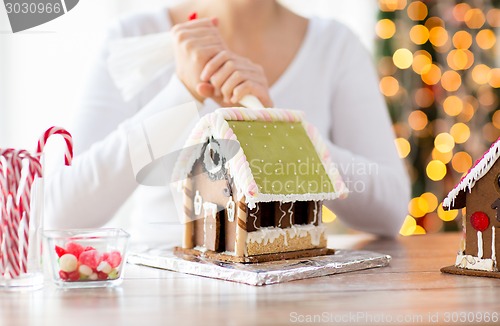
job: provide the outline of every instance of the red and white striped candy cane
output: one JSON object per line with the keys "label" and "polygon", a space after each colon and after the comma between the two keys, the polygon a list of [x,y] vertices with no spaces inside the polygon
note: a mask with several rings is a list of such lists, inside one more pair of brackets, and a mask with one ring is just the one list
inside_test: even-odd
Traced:
{"label": "red and white striped candy cane", "polygon": [[40,156],[48,140],[51,136],[56,134],[61,135],[64,139],[66,143],[65,160],[65,165],[70,166],[73,158],[73,143],[72,138],[70,133],[64,129],[59,127],[51,127],[45,132],[39,140],[36,152]]}

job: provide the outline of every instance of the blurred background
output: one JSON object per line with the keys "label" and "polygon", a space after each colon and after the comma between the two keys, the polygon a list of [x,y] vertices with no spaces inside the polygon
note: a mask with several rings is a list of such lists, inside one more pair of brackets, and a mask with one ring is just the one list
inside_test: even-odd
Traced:
{"label": "blurred background", "polygon": [[[408,205],[408,214],[401,230],[402,235],[423,234],[460,229],[462,213],[458,211],[444,212],[440,203],[447,193],[482,154],[500,135],[500,115],[497,111],[500,93],[500,20],[500,0],[424,0],[420,1],[402,0],[283,0],[282,2],[301,15],[335,18],[347,24],[360,38],[372,55],[380,76],[380,90],[385,96],[394,124],[395,140],[400,156],[406,162],[413,186],[412,199]],[[53,125],[66,126],[70,130],[88,70],[110,23],[122,15],[139,11],[150,10],[179,2],[175,0],[81,0],[77,7],[61,18],[25,32],[11,34],[4,6],[0,6],[0,147],[33,148],[41,132]],[[334,215],[326,214],[324,221],[340,228]]]}

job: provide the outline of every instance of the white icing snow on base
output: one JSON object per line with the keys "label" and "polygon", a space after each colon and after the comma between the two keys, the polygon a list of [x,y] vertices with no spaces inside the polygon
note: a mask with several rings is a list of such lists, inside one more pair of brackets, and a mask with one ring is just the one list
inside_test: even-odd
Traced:
{"label": "white icing snow on base", "polygon": [[325,231],[325,227],[321,226],[316,226],[312,224],[306,225],[294,225],[289,228],[267,227],[263,227],[255,231],[247,233],[247,243],[257,243],[261,245],[266,245],[273,242],[283,234],[284,240],[284,244],[288,245],[287,239],[290,238],[291,239],[297,237],[307,237],[309,234],[311,238],[311,244],[314,246],[319,246],[322,236]]}
{"label": "white icing snow on base", "polygon": [[494,261],[491,259],[483,259],[470,255],[466,255],[458,254],[456,260],[455,266],[461,268],[473,270],[496,271],[496,268],[494,268]]}

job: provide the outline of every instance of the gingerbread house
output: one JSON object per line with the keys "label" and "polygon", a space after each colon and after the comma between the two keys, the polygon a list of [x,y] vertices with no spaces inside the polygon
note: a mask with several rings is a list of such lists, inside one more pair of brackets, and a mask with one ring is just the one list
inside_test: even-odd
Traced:
{"label": "gingerbread house", "polygon": [[499,264],[497,254],[500,250],[500,200],[500,163],[498,159],[500,155],[500,138],[490,148],[475,164],[443,201],[443,208],[448,209],[457,209],[466,208],[463,223],[464,237],[461,242],[455,265],[443,268],[442,272],[479,276],[500,277],[498,270]]}
{"label": "gingerbread house", "polygon": [[215,259],[247,263],[327,254],[325,230],[321,223],[322,201],[335,199],[348,193],[337,168],[332,164],[327,148],[314,128],[304,121],[302,112],[289,110],[265,109],[224,108],[203,117],[196,126],[188,140],[186,148],[192,148],[181,155],[175,169],[184,197],[185,234],[182,248],[177,248],[177,253],[201,255]]}

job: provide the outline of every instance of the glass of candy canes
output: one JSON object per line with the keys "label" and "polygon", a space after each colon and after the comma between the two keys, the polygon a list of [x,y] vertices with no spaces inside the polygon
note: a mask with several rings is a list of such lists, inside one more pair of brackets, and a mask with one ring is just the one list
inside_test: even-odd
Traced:
{"label": "glass of candy canes", "polygon": [[46,240],[46,250],[51,268],[52,277],[56,285],[67,288],[105,287],[115,286],[121,283],[123,278],[123,269],[125,265],[125,257],[129,235],[121,229],[76,229],[74,230],[52,230],[44,231],[44,236]]}
{"label": "glass of candy canes", "polygon": [[0,289],[7,290],[14,290],[37,289],[43,286],[43,275],[41,263],[41,251],[42,247],[41,236],[43,221],[43,206],[44,196],[42,156],[46,142],[53,135],[61,135],[66,143],[65,164],[70,166],[73,155],[71,135],[64,129],[57,127],[50,127],[39,140],[36,151],[32,153],[25,150],[19,150],[11,148],[0,149]]}

